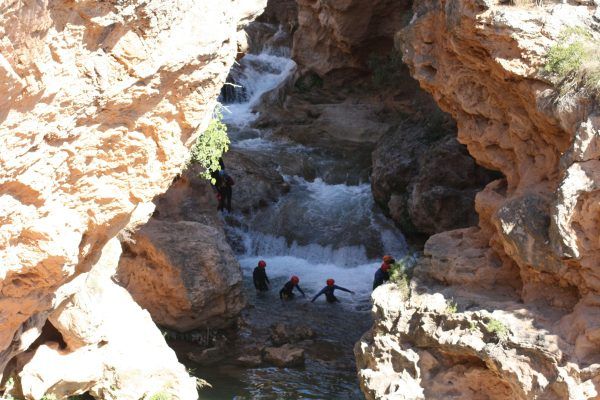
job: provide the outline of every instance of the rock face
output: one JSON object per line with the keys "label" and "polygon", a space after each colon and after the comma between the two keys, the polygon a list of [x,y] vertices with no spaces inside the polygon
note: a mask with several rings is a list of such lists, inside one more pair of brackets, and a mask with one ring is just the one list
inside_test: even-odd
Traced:
{"label": "rock face", "polygon": [[48,316],[61,306],[70,293],[57,294],[58,290],[77,275],[90,270],[98,259],[105,244],[127,225],[137,207],[166,190],[186,159],[188,148],[210,119],[216,97],[236,54],[238,30],[266,5],[261,1],[237,1],[233,3],[186,0],[173,4],[160,1],[131,1],[126,2],[9,2],[0,10],[1,28],[0,85],[3,95],[0,101],[0,135],[2,147],[0,186],[0,242],[2,270],[0,277],[0,318],[3,322],[0,332],[0,372],[15,355],[26,350],[38,335]]}
{"label": "rock face", "polygon": [[415,3],[413,21],[396,36],[413,76],[457,122],[459,138],[479,164],[501,172],[506,178],[493,181],[475,197],[480,227],[441,233],[430,238],[425,247],[425,257],[415,269],[411,297],[404,302],[389,284],[374,293],[376,324],[355,348],[362,387],[368,398],[474,398],[472,394],[491,399],[598,399],[600,377],[596,366],[600,356],[596,332],[600,324],[598,303],[597,254],[598,155],[595,148],[599,127],[593,100],[573,95],[567,99],[559,95],[540,73],[546,53],[566,27],[591,25],[595,8],[574,3],[522,8],[495,1],[464,0],[453,2],[432,0]]}
{"label": "rock face", "polygon": [[380,140],[373,154],[373,169],[371,175],[371,184],[374,198],[400,226],[405,235],[432,234],[442,232],[446,230],[477,225],[478,219],[474,206],[476,193],[491,180],[491,172],[477,165],[464,146],[457,142],[452,127],[437,124],[425,125],[421,122],[404,123],[397,129],[389,132]]}
{"label": "rock face", "polygon": [[366,2],[359,0],[333,1],[317,0],[298,0],[298,26],[294,39],[292,56],[299,65],[315,72],[322,77],[343,70],[346,76],[351,69],[365,70],[365,62],[371,54],[377,53],[382,49],[387,50],[392,43],[393,37],[399,26],[403,26],[410,14],[411,1],[378,0]]}
{"label": "rock face", "polygon": [[[24,397],[39,399],[46,393],[55,394],[59,399],[72,394],[88,392],[99,399],[138,399],[158,393],[167,393],[175,398],[197,399],[196,379],[189,377],[183,365],[179,364],[174,351],[168,348],[161,333],[154,324],[147,311],[142,310],[132,299],[128,292],[111,281],[111,277],[115,272],[121,252],[121,246],[117,239],[113,239],[105,246],[101,258],[91,271],[80,275],[67,285],[73,293],[48,318],[61,335],[67,347],[63,350],[56,344],[43,344],[35,350],[19,375]],[[152,380],[148,382],[148,376],[152,376]],[[67,287],[60,288],[66,291]]]}

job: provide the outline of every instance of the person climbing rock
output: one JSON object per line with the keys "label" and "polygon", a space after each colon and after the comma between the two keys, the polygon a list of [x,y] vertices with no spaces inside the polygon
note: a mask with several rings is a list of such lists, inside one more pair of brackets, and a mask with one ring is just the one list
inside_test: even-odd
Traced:
{"label": "person climbing rock", "polygon": [[294,298],[293,288],[294,289],[295,288],[301,293],[303,297],[306,297],[305,294],[299,286],[298,284],[300,279],[296,276],[292,276],[290,280],[286,283],[280,291],[279,293],[280,299],[290,299]]}
{"label": "person climbing rock", "polygon": [[218,206],[218,210],[222,212],[225,208],[229,212],[231,212],[232,187],[234,183],[233,179],[224,170],[220,170],[216,179],[215,186],[217,190],[217,198],[219,202]]}
{"label": "person climbing rock", "polygon": [[270,290],[269,289],[270,282],[266,273],[266,263],[264,260],[260,260],[255,268],[253,272],[253,282],[256,289],[261,292]]}
{"label": "person climbing rock", "polygon": [[327,286],[326,286],[318,293],[314,296],[311,302],[314,302],[317,298],[323,294],[325,294],[327,302],[331,303],[340,302],[334,294],[334,291],[337,289],[353,294],[355,294],[355,292],[345,288],[335,285],[334,279],[328,279],[326,282]]}
{"label": "person climbing rock", "polygon": [[374,277],[373,286],[373,290],[379,286],[386,282],[390,279],[389,271],[392,265],[395,261],[392,256],[387,255],[383,257],[383,262],[380,267],[376,272]]}

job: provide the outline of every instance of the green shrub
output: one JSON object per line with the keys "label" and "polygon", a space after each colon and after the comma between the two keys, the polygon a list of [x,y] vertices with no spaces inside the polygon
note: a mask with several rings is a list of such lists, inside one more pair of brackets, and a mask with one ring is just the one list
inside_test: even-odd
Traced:
{"label": "green shrub", "polygon": [[408,274],[409,269],[411,266],[412,261],[410,257],[405,257],[391,265],[389,276],[390,274],[390,281],[394,282],[399,287],[404,299],[408,299],[410,295],[410,278]]}
{"label": "green shrub", "polygon": [[222,121],[222,114],[219,108],[214,112],[214,117],[205,131],[197,139],[191,150],[189,163],[197,163],[206,169],[199,174],[200,177],[211,180],[214,185],[215,181],[211,177],[211,173],[220,169],[219,160],[222,156],[229,148],[230,141],[227,135],[227,127]]}
{"label": "green shrub", "polygon": [[458,305],[454,300],[450,300],[448,301],[447,302],[446,313],[451,314],[453,314],[457,312],[458,310]]}
{"label": "green shrub", "polygon": [[171,400],[172,398],[172,396],[166,392],[162,391],[152,395],[147,399],[150,400]]}
{"label": "green shrub", "polygon": [[591,31],[581,27],[571,27],[564,30],[556,44],[550,48],[547,54],[544,69],[558,87],[561,97],[580,91],[596,97],[600,92],[600,41],[592,35]]}
{"label": "green shrub", "polygon": [[505,339],[508,337],[509,331],[507,327],[500,321],[496,319],[490,319],[488,323],[486,325],[487,330],[491,333],[496,335],[499,339]]}

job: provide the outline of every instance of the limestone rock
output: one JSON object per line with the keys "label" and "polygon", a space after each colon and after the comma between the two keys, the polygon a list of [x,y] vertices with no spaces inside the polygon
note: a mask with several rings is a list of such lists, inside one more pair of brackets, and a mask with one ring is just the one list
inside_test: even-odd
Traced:
{"label": "limestone rock", "polygon": [[[517,399],[596,399],[600,370],[589,366],[600,359],[597,344],[598,246],[598,167],[596,101],[576,93],[567,97],[559,95],[547,76],[541,74],[547,52],[567,27],[592,27],[597,6],[577,2],[547,3],[539,7],[524,7],[501,1],[461,0],[457,1],[429,0],[414,2],[412,21],[396,34],[396,43],[413,76],[456,121],[459,140],[480,165],[501,172],[505,177],[491,182],[474,198],[480,227],[440,233],[431,237],[426,244],[424,257],[414,271],[410,297],[405,303],[389,284],[373,292],[375,325],[355,347],[361,385],[368,399],[404,398],[403,387],[410,388],[410,398],[464,398]],[[410,210],[399,196],[390,198],[403,214]],[[447,173],[439,166],[440,176]]]}
{"label": "limestone rock", "polygon": [[68,284],[73,292],[50,316],[50,320],[60,333],[67,345],[67,349],[61,349],[56,345],[40,345],[19,374],[24,396],[28,398],[41,398],[45,393],[53,394],[60,398],[70,395],[88,391],[96,397],[107,399],[138,399],[160,392],[169,393],[174,399],[197,399],[195,379],[190,377],[171,349],[167,346],[161,333],[154,324],[147,311],[142,310],[133,300],[127,291],[112,282],[111,277],[115,272],[121,251],[120,243],[113,238],[105,247],[101,257],[90,272],[81,275]]}
{"label": "limestone rock", "polygon": [[293,57],[302,67],[313,71],[322,76],[343,69],[347,76],[350,69],[365,69],[365,62],[368,56],[389,45],[394,33],[408,20],[411,3],[406,1],[379,0],[368,2],[357,0],[334,2],[319,0],[298,0],[298,21],[299,27],[294,36],[293,51]]}
{"label": "limestone rock", "polygon": [[286,344],[280,347],[268,347],[264,349],[264,361],[279,367],[292,367],[304,365],[304,349],[296,348],[288,344]]}
{"label": "limestone rock", "polygon": [[88,271],[97,260],[104,245],[127,225],[135,209],[165,191],[186,160],[189,147],[211,118],[217,95],[236,56],[238,30],[265,7],[265,0],[232,2],[185,0],[174,3],[157,0],[145,1],[60,1],[6,2],[0,12],[0,87],[3,95],[0,101],[0,142],[2,146],[0,184],[0,260],[3,267],[0,277],[0,321],[0,372],[11,358],[27,349],[37,336],[47,317],[69,293],[56,297],[55,292],[78,274]]}
{"label": "limestone rock", "polygon": [[119,263],[118,280],[131,294],[138,303],[148,310],[157,323],[182,332],[198,328],[212,328],[223,327],[233,322],[245,304],[242,288],[242,278],[239,264],[226,241],[222,230],[199,222],[185,221],[172,222],[167,220],[152,219],[133,236],[131,241],[124,244],[125,248],[124,255]]}

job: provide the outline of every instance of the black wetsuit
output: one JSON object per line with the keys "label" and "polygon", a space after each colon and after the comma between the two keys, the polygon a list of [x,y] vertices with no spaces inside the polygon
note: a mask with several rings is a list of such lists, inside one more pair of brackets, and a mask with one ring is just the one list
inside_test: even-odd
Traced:
{"label": "black wetsuit", "polygon": [[335,297],[334,292],[335,289],[339,289],[339,290],[351,293],[353,293],[353,292],[345,288],[335,285],[331,285],[333,286],[327,286],[322,289],[317,295],[315,295],[311,302],[314,302],[320,295],[325,294],[327,302],[332,303],[340,301]]}
{"label": "black wetsuit", "polygon": [[373,286],[373,290],[379,286],[386,282],[390,279],[389,273],[379,268],[376,272],[374,277]]}
{"label": "black wetsuit", "polygon": [[288,281],[279,292],[280,299],[290,299],[294,297],[293,289],[295,288],[304,296],[306,295],[305,294],[299,286],[291,281]]}
{"label": "black wetsuit", "polygon": [[217,190],[219,194],[219,199],[218,210],[222,212],[224,208],[231,212],[232,187],[234,183],[232,178],[227,174],[223,170],[223,174],[219,174],[215,185]]}
{"label": "black wetsuit", "polygon": [[260,291],[265,291],[269,290],[268,284],[270,284],[270,282],[268,278],[265,269],[266,268],[256,267],[253,272],[253,280],[255,288]]}

